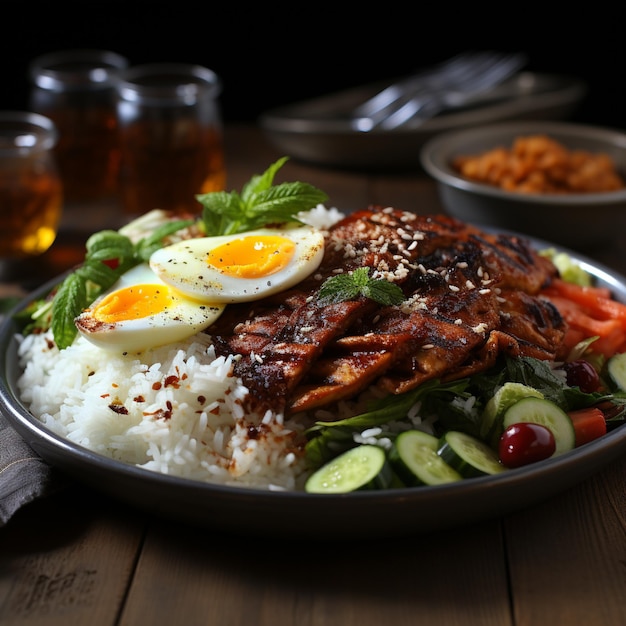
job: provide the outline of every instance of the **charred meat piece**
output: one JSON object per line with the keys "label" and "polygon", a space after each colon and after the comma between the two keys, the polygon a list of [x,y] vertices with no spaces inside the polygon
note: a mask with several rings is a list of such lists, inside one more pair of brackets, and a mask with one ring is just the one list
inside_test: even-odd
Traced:
{"label": "charred meat piece", "polygon": [[[501,351],[553,360],[562,342],[566,326],[554,307],[536,295],[558,273],[551,262],[537,254],[524,238],[491,234],[446,216],[422,216],[390,208],[372,207],[346,217],[327,233],[324,259],[317,271],[292,290],[254,303],[230,307],[208,331],[213,337],[218,354],[236,354],[234,372],[250,390],[250,409],[292,412],[308,410],[348,398],[374,384],[393,394],[405,392],[432,378],[452,379],[489,368]],[[407,300],[397,306],[382,306],[364,297],[326,306],[317,298],[321,286],[328,277],[368,266],[371,276],[399,284]]]}

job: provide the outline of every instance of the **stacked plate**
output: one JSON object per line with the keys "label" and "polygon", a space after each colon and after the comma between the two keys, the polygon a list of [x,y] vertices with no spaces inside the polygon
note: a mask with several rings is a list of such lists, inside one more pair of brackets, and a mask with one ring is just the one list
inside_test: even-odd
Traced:
{"label": "stacked plate", "polygon": [[583,80],[567,76],[526,72],[520,72],[490,90],[486,97],[472,105],[450,108],[417,125],[408,124],[392,129],[377,127],[367,131],[358,129],[354,123],[353,110],[389,85],[379,83],[352,89],[272,109],[261,116],[259,122],[269,139],[282,153],[312,164],[367,170],[419,169],[421,147],[426,141],[443,132],[495,122],[514,120],[553,120],[566,119],[576,110],[587,90]]}

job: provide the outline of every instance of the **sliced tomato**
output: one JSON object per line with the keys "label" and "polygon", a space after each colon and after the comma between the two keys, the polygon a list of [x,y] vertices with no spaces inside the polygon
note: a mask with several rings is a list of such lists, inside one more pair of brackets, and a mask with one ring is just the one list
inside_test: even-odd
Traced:
{"label": "sliced tomato", "polygon": [[585,408],[568,412],[573,424],[575,433],[575,443],[576,447],[597,439],[607,432],[606,420],[603,411],[596,407]]}

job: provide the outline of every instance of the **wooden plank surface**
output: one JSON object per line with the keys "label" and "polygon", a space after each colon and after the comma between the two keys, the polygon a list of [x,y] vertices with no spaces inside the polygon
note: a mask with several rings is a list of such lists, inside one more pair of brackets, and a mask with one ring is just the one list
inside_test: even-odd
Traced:
{"label": "wooden plank surface", "polygon": [[144,536],[145,522],[141,515],[129,510],[119,510],[107,499],[76,486],[71,487],[53,497],[36,502],[21,510],[0,533],[0,624],[8,626],[32,626],[115,625],[131,581]]}
{"label": "wooden plank surface", "polygon": [[505,524],[505,535],[510,572],[516,626],[529,626],[537,624],[549,624],[621,626],[626,623],[626,604],[624,590],[626,566],[626,459],[620,459],[590,479],[543,504],[527,509],[509,517]]}
{"label": "wooden plank surface", "polygon": [[179,615],[182,624],[216,624],[268,626],[295,624],[310,626],[357,626],[389,623],[395,626],[412,626],[419,623],[452,626],[507,626],[510,622],[506,569],[499,521],[472,526],[464,532],[441,532],[399,540],[375,537],[370,540],[323,542],[304,536],[296,539],[289,531],[284,540],[268,540],[251,532],[249,537],[183,529],[170,523],[156,523],[151,526],[137,568],[136,576],[120,622],[121,626],[132,626],[139,623],[157,623],[161,614]]}

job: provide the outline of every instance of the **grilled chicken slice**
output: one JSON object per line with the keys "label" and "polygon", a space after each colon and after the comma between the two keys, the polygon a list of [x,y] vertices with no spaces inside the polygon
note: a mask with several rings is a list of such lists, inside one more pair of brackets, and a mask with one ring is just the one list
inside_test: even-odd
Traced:
{"label": "grilled chicken slice", "polygon": [[[250,390],[251,410],[268,408],[288,412],[308,410],[350,398],[374,383],[392,394],[405,392],[432,378],[452,379],[490,367],[501,351],[553,359],[562,341],[566,326],[554,307],[536,295],[558,273],[551,262],[537,254],[523,238],[487,233],[446,216],[421,216],[391,208],[374,207],[352,214],[331,228],[326,238],[325,256],[318,270],[292,290],[255,303],[230,307],[209,331],[219,354],[237,354],[234,372]],[[316,297],[324,280],[338,273],[352,271],[360,267],[369,267],[371,277],[392,281],[401,287],[407,300],[398,306],[381,306],[364,297],[326,306]]]}

